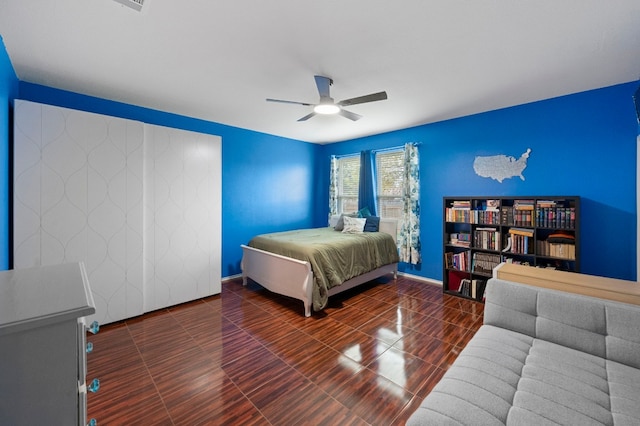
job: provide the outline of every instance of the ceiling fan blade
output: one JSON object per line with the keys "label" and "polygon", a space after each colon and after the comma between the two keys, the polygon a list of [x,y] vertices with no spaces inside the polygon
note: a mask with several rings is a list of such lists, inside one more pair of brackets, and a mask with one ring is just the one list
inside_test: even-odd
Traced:
{"label": "ceiling fan blade", "polygon": [[343,100],[337,103],[337,105],[342,106],[347,106],[382,100],[387,100],[387,93],[384,91],[381,92],[375,93],[358,97]]}
{"label": "ceiling fan blade", "polygon": [[311,112],[311,113],[297,120],[297,121],[302,122],[300,121],[305,121],[311,118],[316,115],[318,114],[314,112]]}
{"label": "ceiling fan blade", "polygon": [[316,104],[305,103],[303,102],[292,101],[275,99],[267,98],[266,101],[273,102],[284,103],[300,105],[305,106],[312,106]]}
{"label": "ceiling fan blade", "polygon": [[322,76],[314,76],[320,97],[323,98],[330,98],[330,85],[332,84],[332,80],[330,78]]}
{"label": "ceiling fan blade", "polygon": [[353,121],[356,121],[363,117],[362,116],[346,110],[342,109],[337,113],[340,115]]}

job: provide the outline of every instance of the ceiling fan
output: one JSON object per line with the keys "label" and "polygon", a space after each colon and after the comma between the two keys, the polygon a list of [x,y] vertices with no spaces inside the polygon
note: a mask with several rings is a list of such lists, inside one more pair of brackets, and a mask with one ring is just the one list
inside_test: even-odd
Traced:
{"label": "ceiling fan", "polygon": [[306,106],[313,106],[314,111],[296,121],[305,121],[318,114],[337,114],[354,121],[362,118],[362,116],[346,110],[341,107],[371,102],[388,99],[385,91],[348,99],[337,102],[330,96],[330,87],[333,83],[332,79],[322,76],[314,76],[320,97],[320,100],[318,104],[275,99],[267,98],[266,101],[301,105]]}

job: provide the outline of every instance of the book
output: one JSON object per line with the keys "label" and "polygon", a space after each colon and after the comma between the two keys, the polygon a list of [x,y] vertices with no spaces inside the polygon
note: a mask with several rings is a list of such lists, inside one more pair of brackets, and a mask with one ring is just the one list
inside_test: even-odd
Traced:
{"label": "book", "polygon": [[517,210],[533,210],[534,208],[534,200],[532,199],[516,199],[518,200],[514,200],[514,208]]}
{"label": "book", "polygon": [[500,214],[501,216],[500,221],[502,225],[513,225],[514,223],[513,207],[503,206],[501,209]]}
{"label": "book", "polygon": [[459,293],[464,296],[469,297],[471,297],[471,280],[466,278],[461,280],[460,284]]}
{"label": "book", "polygon": [[534,233],[533,229],[523,228],[517,228],[513,227],[509,229],[509,233],[511,234],[527,236],[531,237],[535,234]]}
{"label": "book", "polygon": [[484,208],[488,211],[498,211],[500,206],[500,200],[494,199],[490,199],[492,200],[486,200],[486,208]]}
{"label": "book", "polygon": [[452,207],[455,209],[470,209],[471,205],[471,201],[469,200],[454,200],[452,203]]}
{"label": "book", "polygon": [[473,279],[471,282],[471,297],[477,300],[484,300],[484,295],[487,281],[482,279]]}

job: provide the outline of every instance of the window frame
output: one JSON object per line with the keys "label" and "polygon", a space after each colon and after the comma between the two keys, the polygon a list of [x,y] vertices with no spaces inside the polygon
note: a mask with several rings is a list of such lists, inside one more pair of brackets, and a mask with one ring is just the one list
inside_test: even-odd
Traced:
{"label": "window frame", "polygon": [[[404,159],[405,151],[404,147],[395,147],[386,149],[374,151],[375,155],[376,179],[376,198],[378,213],[379,217],[401,219],[404,200],[403,192],[404,178]],[[397,195],[390,195],[384,194],[384,177],[382,177],[381,165],[383,156],[392,156],[400,156],[396,161],[395,172],[401,178],[394,184]],[[396,210],[395,214],[385,214],[390,209]],[[389,202],[395,200],[395,203]]]}
{"label": "window frame", "polygon": [[[353,213],[358,211],[359,195],[360,155],[357,153],[351,154],[336,156],[338,163],[337,189],[336,196],[338,214],[349,213]],[[352,194],[345,194],[344,188],[346,168],[344,164],[348,162],[353,162],[355,165],[355,176],[351,179],[355,179],[355,196]],[[355,208],[351,211],[350,205],[347,200],[351,200],[351,203],[355,203]],[[350,211],[344,211],[345,204]]]}

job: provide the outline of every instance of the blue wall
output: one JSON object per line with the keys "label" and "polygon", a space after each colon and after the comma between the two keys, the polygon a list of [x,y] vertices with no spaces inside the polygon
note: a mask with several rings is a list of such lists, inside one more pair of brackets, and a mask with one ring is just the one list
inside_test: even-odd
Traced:
{"label": "blue wall", "polygon": [[222,277],[240,273],[240,262],[242,254],[240,244],[246,244],[254,234],[313,226],[314,198],[314,179],[313,172],[320,146],[312,144],[177,115],[82,95],[24,82],[19,83],[19,98],[27,100],[130,119],[153,124],[222,136]]}
{"label": "blue wall", "polygon": [[11,205],[10,201],[12,194],[10,190],[12,180],[11,175],[10,162],[11,150],[10,152],[12,130],[10,126],[13,106],[13,100],[16,96],[18,92],[18,85],[19,81],[17,78],[3,42],[0,36],[0,270],[5,270],[9,268],[11,261],[11,232],[10,213]]}
{"label": "blue wall", "polygon": [[[442,280],[442,196],[495,195],[501,196],[524,195],[581,195],[581,268],[584,273],[636,280],[636,138],[638,130],[632,98],[638,82],[624,84],[466,117],[340,143],[325,145],[319,159],[319,170],[324,170],[318,204],[324,209],[316,214],[316,221],[328,214],[328,208],[319,201],[328,199],[328,164],[330,155],[353,153],[361,150],[400,146],[407,142],[420,142],[421,180],[421,233],[423,265],[400,265],[406,273]],[[475,175],[472,164],[476,156],[504,154],[518,158],[528,148],[532,149],[522,180],[513,178],[500,182]]]}

